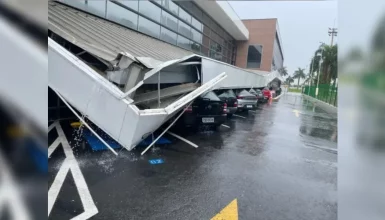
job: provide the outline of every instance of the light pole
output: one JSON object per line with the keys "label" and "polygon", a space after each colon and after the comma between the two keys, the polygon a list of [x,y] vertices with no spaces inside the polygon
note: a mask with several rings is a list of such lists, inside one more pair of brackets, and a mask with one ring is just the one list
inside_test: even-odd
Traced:
{"label": "light pole", "polygon": [[[315,93],[316,97],[317,98],[318,98],[319,82],[320,75],[321,71],[320,73],[321,69],[321,65],[323,61],[322,55],[323,53],[323,49],[324,49],[322,46],[321,50],[321,54],[319,64],[319,69],[317,79],[318,77],[317,81],[316,94]],[[323,47],[324,43],[320,42]]]}
{"label": "light pole", "polygon": [[310,79],[308,92],[308,96],[310,96],[310,91],[311,87],[310,89],[312,82],[313,71],[312,73],[313,66],[314,58],[312,58],[310,69],[310,73],[309,76],[311,74],[310,78],[311,77]]}

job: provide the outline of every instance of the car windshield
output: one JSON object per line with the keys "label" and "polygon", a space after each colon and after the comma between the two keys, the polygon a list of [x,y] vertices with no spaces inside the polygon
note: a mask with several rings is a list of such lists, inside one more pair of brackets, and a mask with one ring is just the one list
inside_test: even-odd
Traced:
{"label": "car windshield", "polygon": [[211,92],[208,92],[200,96],[201,98],[208,99],[212,101],[220,101],[220,100],[216,94],[214,92],[210,91]]}
{"label": "car windshield", "polygon": [[256,92],[257,94],[261,94],[263,92],[261,90],[257,89]]}
{"label": "car windshield", "polygon": [[235,97],[236,97],[236,96],[232,90],[223,90],[217,93],[218,95],[219,93],[218,97],[222,98]]}

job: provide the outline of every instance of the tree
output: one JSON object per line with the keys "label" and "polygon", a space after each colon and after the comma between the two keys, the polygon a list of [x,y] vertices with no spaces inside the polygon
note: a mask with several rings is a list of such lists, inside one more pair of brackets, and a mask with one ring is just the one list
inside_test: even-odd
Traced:
{"label": "tree", "polygon": [[[338,68],[337,63],[338,62],[337,53],[338,48],[337,45],[329,46],[331,45],[322,44],[315,52],[310,64],[312,68],[311,74],[315,72],[320,72],[320,83],[330,83],[331,80],[335,81],[337,77]],[[321,58],[322,57],[321,69],[320,70],[319,65]]]}
{"label": "tree", "polygon": [[304,69],[298,68],[299,69],[295,71],[293,75],[293,78],[297,78],[298,80],[298,88],[299,86],[299,82],[301,78],[305,78],[306,76],[305,72],[304,74]]}
{"label": "tree", "polygon": [[278,71],[281,75],[282,76],[287,76],[288,74],[286,67],[281,67],[283,68],[278,69]]}
{"label": "tree", "polygon": [[294,79],[290,76],[288,76],[285,81],[285,83],[287,83],[290,87],[291,83],[293,83],[294,81]]}

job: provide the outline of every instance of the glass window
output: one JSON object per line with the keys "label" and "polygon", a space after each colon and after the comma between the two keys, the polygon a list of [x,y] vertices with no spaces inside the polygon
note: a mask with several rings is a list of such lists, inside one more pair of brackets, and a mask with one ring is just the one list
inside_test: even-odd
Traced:
{"label": "glass window", "polygon": [[210,91],[201,95],[201,98],[205,98],[213,101],[220,101],[220,100],[216,94],[212,91]]}
{"label": "glass window", "polygon": [[74,7],[77,8],[84,10],[86,10],[85,0],[76,0],[78,1],[70,0],[60,0],[60,2],[62,2],[66,4]]}
{"label": "glass window", "polygon": [[183,22],[179,21],[178,24],[178,31],[179,33],[184,35],[185,36],[191,38],[191,27],[189,26]]}
{"label": "glass window", "polygon": [[211,20],[206,13],[203,13],[202,20],[204,24],[206,24],[209,28],[211,24]]}
{"label": "glass window", "polygon": [[192,26],[196,28],[197,29],[202,32],[202,23],[196,19],[192,17],[192,23],[191,21]]}
{"label": "glass window", "polygon": [[189,25],[191,22],[191,15],[189,14],[181,8],[179,10],[179,17],[183,20],[187,22]]}
{"label": "glass window", "polygon": [[201,51],[202,54],[206,56],[209,56],[209,51],[208,47],[202,46]]}
{"label": "glass window", "polygon": [[101,17],[105,18],[106,1],[104,0],[100,0],[102,1],[90,1],[86,2],[86,10],[92,14],[94,14]]}
{"label": "glass window", "polygon": [[139,12],[148,17],[152,19],[157,22],[160,22],[161,9],[157,6],[151,2],[146,0],[140,0],[139,3]]}
{"label": "glass window", "polygon": [[193,42],[191,42],[191,50],[199,54],[201,51],[201,45],[197,43]]}
{"label": "glass window", "polygon": [[208,26],[204,25],[203,26],[203,33],[207,35],[208,36],[210,36],[210,30]]}
{"label": "glass window", "polygon": [[130,28],[132,28],[136,30],[137,28],[138,15],[116,4],[112,2],[108,1],[107,4],[107,19],[118,23]]}
{"label": "glass window", "polygon": [[247,68],[260,68],[262,55],[262,46],[260,45],[249,45],[248,49],[247,64]]}
{"label": "glass window", "polygon": [[162,16],[161,23],[165,26],[166,26],[171,29],[175,31],[179,30],[178,29],[178,19],[170,14],[163,10],[162,11]]}
{"label": "glass window", "polygon": [[218,37],[219,38],[217,34],[213,32],[211,32],[211,37],[210,35],[211,39],[213,39],[214,41],[218,41]]}
{"label": "glass window", "polygon": [[196,30],[191,28],[191,33],[192,37],[191,39],[199,43],[200,44],[202,44],[202,34],[197,31]]}
{"label": "glass window", "polygon": [[180,35],[178,35],[177,41],[177,45],[183,48],[190,50],[191,48],[190,44],[190,40],[189,40],[186,38]]}
{"label": "glass window", "polygon": [[210,43],[210,49],[220,54],[222,53],[222,45],[219,44],[211,40]]}
{"label": "glass window", "polygon": [[193,4],[192,3],[191,1],[178,1],[178,4],[182,7],[186,9],[187,11],[191,11],[192,9]]}
{"label": "glass window", "polygon": [[165,8],[169,10],[176,15],[178,15],[179,6],[175,4],[175,3],[170,0],[162,0],[162,4]]}
{"label": "glass window", "polygon": [[139,19],[138,30],[144,33],[154,37],[159,38],[160,30],[160,25],[157,24],[143,17],[139,16]]}
{"label": "glass window", "polygon": [[222,60],[222,55],[221,54],[214,51],[215,50],[210,50],[210,57],[215,59],[218,60]]}
{"label": "glass window", "polygon": [[202,19],[202,12],[200,8],[194,4],[193,3],[192,9],[191,11],[194,16],[199,19]]}
{"label": "glass window", "polygon": [[123,4],[123,5],[128,7],[136,11],[138,11],[138,7],[139,3],[138,0],[131,0],[129,1],[117,1],[118,3]]}
{"label": "glass window", "polygon": [[209,41],[210,41],[208,37],[204,35],[203,36],[203,44],[204,46],[209,47]]}
{"label": "glass window", "polygon": [[161,27],[161,34],[160,39],[161,39],[169,43],[176,45],[177,41],[177,34],[163,27]]}

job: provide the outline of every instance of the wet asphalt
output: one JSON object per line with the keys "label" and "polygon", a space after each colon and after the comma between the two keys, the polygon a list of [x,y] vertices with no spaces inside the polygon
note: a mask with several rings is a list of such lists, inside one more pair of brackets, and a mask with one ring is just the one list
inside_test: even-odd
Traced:
{"label": "wet asphalt", "polygon": [[[66,123],[62,123],[88,187],[99,213],[91,219],[210,219],[232,201],[237,198],[239,219],[287,219],[300,220],[337,219],[337,115],[331,115],[308,102],[296,94],[284,94],[279,101],[259,105],[257,111],[237,114],[246,118],[234,117],[225,122],[230,128],[221,126],[219,131],[213,131],[208,128],[201,128],[199,132],[176,132],[200,147],[195,148],[167,134],[165,137],[173,142],[169,145],[155,146],[143,156],[139,156],[144,147],[131,151],[121,150],[116,158],[110,151],[92,152],[87,145],[84,150],[73,138],[73,132]],[[48,219],[69,219],[84,212],[72,175],[67,176]],[[59,146],[49,160],[49,187],[52,183],[64,158],[63,150]],[[155,165],[148,162],[152,159],[163,159],[164,163]]]}

